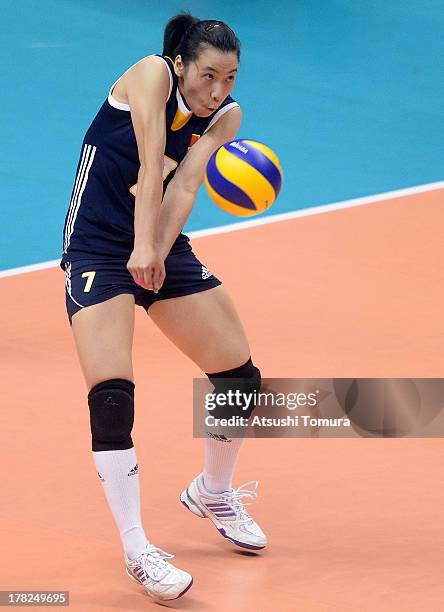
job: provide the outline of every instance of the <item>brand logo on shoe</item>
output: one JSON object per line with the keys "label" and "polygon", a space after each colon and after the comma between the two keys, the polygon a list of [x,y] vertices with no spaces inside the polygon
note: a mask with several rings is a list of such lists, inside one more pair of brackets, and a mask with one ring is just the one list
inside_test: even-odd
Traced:
{"label": "brand logo on shoe", "polygon": [[202,279],[206,279],[213,275],[210,273],[206,267],[202,265]]}
{"label": "brand logo on shoe", "polygon": [[142,566],[139,565],[133,568],[132,569],[133,573],[138,579],[138,580],[142,582],[146,580],[147,578],[146,574]]}
{"label": "brand logo on shoe", "polygon": [[236,516],[235,512],[233,511],[232,507],[225,502],[213,502],[209,503],[205,503],[206,508],[212,512],[217,518],[228,518],[230,519]]}
{"label": "brand logo on shoe", "polygon": [[128,473],[128,476],[133,476],[138,474],[138,464],[136,464],[132,470]]}

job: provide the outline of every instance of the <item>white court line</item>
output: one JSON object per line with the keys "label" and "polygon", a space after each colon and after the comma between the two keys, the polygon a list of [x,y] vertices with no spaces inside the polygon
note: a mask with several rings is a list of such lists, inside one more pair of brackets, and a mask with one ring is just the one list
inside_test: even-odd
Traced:
{"label": "white court line", "polygon": [[[187,232],[190,239],[206,236],[231,232],[266,224],[343,209],[407,196],[442,189],[444,189],[444,181],[430,183],[363,197],[330,204],[316,206],[286,213],[278,214],[262,218],[256,218],[245,221],[222,226]],[[0,271],[0,278],[15,275],[41,270],[58,266],[60,259],[26,266]]]}

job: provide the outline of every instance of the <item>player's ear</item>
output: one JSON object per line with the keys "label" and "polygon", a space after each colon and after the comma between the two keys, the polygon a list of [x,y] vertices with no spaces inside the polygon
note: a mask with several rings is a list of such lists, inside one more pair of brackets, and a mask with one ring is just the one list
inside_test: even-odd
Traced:
{"label": "player's ear", "polygon": [[183,77],[184,67],[184,66],[181,55],[180,54],[176,56],[174,63],[174,68],[175,74],[179,77]]}

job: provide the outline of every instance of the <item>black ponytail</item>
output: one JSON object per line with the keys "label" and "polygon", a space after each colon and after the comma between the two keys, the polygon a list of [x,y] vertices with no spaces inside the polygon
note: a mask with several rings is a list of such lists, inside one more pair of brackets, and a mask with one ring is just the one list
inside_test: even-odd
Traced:
{"label": "black ponytail", "polygon": [[199,54],[201,45],[205,45],[213,47],[223,52],[235,52],[239,62],[240,56],[240,42],[232,30],[223,22],[215,20],[209,20],[201,21],[189,13],[183,12],[169,19],[164,32],[163,54],[170,57],[174,60],[177,55],[180,54],[184,63],[185,64],[196,59]]}
{"label": "black ponytail", "polygon": [[199,22],[198,18],[192,16],[190,13],[182,12],[169,20],[165,28],[164,34],[163,49],[162,55],[171,57],[174,61],[176,54],[176,50],[185,32],[193,25]]}

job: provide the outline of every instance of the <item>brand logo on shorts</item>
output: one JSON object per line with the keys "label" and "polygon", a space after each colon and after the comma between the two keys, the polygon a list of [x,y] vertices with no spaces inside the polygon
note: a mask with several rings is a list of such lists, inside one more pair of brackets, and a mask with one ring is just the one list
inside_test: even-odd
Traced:
{"label": "brand logo on shorts", "polygon": [[101,472],[97,472],[99,477],[102,482],[105,482],[105,480],[100,473]]}
{"label": "brand logo on shorts", "polygon": [[138,474],[138,464],[136,464],[132,470],[128,473],[128,476],[133,476]]}
{"label": "brand logo on shorts", "polygon": [[212,277],[212,273],[210,273],[206,267],[202,265],[202,279],[208,279],[211,275]]}

